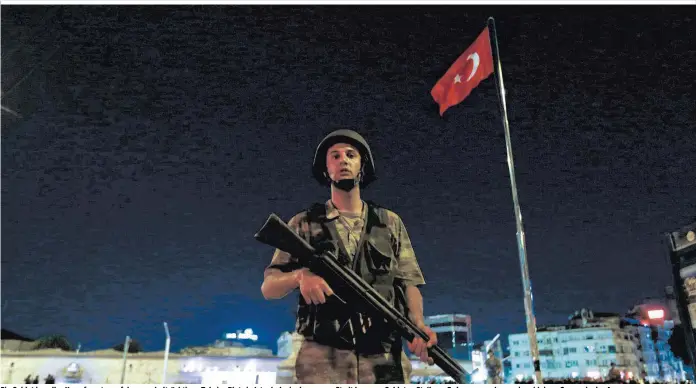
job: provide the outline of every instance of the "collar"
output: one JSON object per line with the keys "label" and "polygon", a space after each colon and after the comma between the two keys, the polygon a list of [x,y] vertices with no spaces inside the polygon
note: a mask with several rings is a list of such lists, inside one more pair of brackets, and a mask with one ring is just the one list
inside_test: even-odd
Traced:
{"label": "collar", "polygon": [[[334,205],[330,199],[325,202],[326,210],[326,219],[329,221],[336,219],[341,215],[339,211]],[[363,206],[362,213],[362,217],[364,221],[367,217],[367,211],[368,207],[364,200],[362,202]]]}

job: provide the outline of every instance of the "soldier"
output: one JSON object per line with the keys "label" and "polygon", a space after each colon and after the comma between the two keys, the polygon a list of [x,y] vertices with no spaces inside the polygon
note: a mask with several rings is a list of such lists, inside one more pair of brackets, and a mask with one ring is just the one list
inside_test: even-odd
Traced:
{"label": "soldier", "polygon": [[613,382],[620,381],[621,379],[621,374],[620,370],[616,367],[616,363],[615,362],[611,362],[609,371],[608,372],[607,379],[609,382]]}
{"label": "soldier", "polygon": [[[317,204],[291,218],[288,225],[315,247],[334,246],[339,262],[351,268],[383,296],[429,336],[428,344],[419,337],[408,343],[408,349],[425,362],[433,363],[427,349],[437,343],[436,334],[424,324],[422,296],[419,289],[425,282],[403,222],[396,213],[361,198],[361,190],[376,179],[374,159],[368,144],[361,135],[351,130],[343,129],[332,132],[321,141],[316,150],[312,170],[314,178],[330,188],[331,198],[324,203]],[[297,383],[410,383],[411,364],[403,351],[401,337],[381,319],[358,313],[336,296],[325,280],[299,265],[297,259],[280,250],[276,250],[270,264],[264,272],[264,279],[261,290],[266,300],[282,298],[296,288],[300,291],[297,313],[296,330],[304,339],[297,356],[295,372]]]}
{"label": "soldier", "polygon": [[488,357],[485,364],[487,371],[488,376],[487,380],[487,384],[501,384],[502,380],[500,376],[502,369],[502,364],[500,360],[496,358],[492,349],[488,349]]}

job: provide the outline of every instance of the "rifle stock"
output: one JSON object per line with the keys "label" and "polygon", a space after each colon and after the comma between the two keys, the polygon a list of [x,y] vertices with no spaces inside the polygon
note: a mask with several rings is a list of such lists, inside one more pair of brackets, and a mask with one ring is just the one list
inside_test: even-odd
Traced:
{"label": "rifle stock", "polygon": [[[351,294],[338,296],[360,305],[350,307],[359,310],[364,310],[378,316],[382,317],[396,329],[404,339],[410,342],[417,336],[428,342],[429,338],[425,333],[387,301],[366,282],[352,270],[341,265],[331,251],[319,253],[275,214],[271,214],[260,230],[254,236],[256,240],[286,252],[299,259],[300,263],[318,275],[324,278],[334,291],[338,290]],[[465,383],[467,373],[455,360],[438,345],[433,345],[428,351],[434,362],[438,366],[458,383]]]}

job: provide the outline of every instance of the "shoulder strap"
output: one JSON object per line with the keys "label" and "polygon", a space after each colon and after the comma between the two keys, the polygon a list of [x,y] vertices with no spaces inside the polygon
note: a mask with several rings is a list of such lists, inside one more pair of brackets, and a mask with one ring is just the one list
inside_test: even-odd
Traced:
{"label": "shoulder strap", "polygon": [[382,225],[387,225],[388,220],[387,213],[387,209],[379,205],[372,201],[367,200],[365,201],[368,206],[368,211],[370,210],[374,212],[374,214],[378,217],[379,221]]}
{"label": "shoulder strap", "polygon": [[308,219],[311,222],[319,222],[322,218],[326,216],[326,208],[325,204],[319,203],[313,203],[307,211]]}

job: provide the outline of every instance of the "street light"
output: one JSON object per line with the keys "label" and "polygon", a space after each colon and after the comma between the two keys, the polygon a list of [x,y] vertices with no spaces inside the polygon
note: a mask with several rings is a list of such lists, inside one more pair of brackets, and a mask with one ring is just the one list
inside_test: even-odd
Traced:
{"label": "street light", "polygon": [[658,309],[654,310],[651,310],[647,311],[648,318],[652,321],[654,320],[658,320],[664,321],[665,314],[663,309]]}
{"label": "street light", "polygon": [[129,348],[129,345],[131,341],[130,336],[126,336],[123,353],[123,364],[121,378],[121,382],[119,382],[123,385],[125,380],[125,376],[127,360],[127,356]]}
{"label": "street light", "polygon": [[496,336],[489,342],[487,346],[485,346],[485,354],[487,354],[488,350],[492,348],[492,347],[495,343],[500,338],[500,334],[496,334]]}
{"label": "street light", "polygon": [[164,360],[163,373],[162,380],[162,384],[166,383],[167,370],[168,358],[170,347],[170,341],[171,343],[170,335],[167,322],[164,322],[163,324],[165,332],[166,338],[165,345]]}

